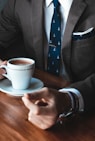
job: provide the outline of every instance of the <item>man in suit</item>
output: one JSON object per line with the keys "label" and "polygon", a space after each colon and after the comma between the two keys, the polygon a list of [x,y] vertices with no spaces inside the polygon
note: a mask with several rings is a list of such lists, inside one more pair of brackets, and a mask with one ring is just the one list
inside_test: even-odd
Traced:
{"label": "man in suit", "polygon": [[[28,117],[29,121],[40,128],[45,129],[49,128],[54,125],[59,118],[60,114],[63,118],[76,112],[90,111],[95,108],[95,64],[94,66],[95,59],[95,20],[94,22],[95,16],[95,5],[94,0],[59,0],[60,6],[60,10],[62,15],[61,19],[62,19],[61,27],[62,25],[62,33],[61,38],[62,42],[61,51],[62,56],[61,63],[61,70],[60,75],[64,76],[72,82],[68,88],[64,88],[58,91],[54,89],[44,88],[36,92],[31,95],[26,94],[22,99],[26,107],[30,110]],[[53,13],[53,8],[52,0],[8,0],[8,2],[2,11],[0,17],[0,49],[1,59],[4,60],[8,58],[5,55],[5,50],[8,50],[13,43],[19,39],[19,41],[24,41],[24,56],[27,57],[34,58],[36,62],[36,67],[43,70],[47,70],[47,63],[48,45],[50,33],[50,28],[51,20]],[[0,75],[5,71],[0,69]],[[2,80],[2,74],[0,77]],[[6,62],[3,61],[1,64]],[[12,51],[14,54],[14,49]]]}

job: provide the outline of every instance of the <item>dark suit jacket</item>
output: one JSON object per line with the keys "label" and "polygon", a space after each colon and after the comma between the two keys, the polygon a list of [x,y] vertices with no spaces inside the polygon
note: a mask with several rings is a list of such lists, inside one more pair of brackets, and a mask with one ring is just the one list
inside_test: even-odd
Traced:
{"label": "dark suit jacket", "polygon": [[[73,39],[72,34],[73,36],[73,32],[85,31],[86,30],[92,27],[95,28],[95,1],[93,0],[74,0],[70,10],[69,16],[67,22],[65,33],[63,39],[62,54],[62,58],[66,67],[66,69],[69,75],[72,82],[73,83],[69,86],[72,87],[77,88],[81,93],[83,97],[85,106],[85,110],[89,110],[93,108],[95,108],[95,33],[91,36],[77,40]],[[44,0],[8,0],[8,2],[4,9],[1,13],[0,18],[0,44],[1,56],[5,59],[6,58],[5,51],[3,52],[5,48],[8,53],[9,47],[10,45],[12,50],[13,47],[12,53],[11,51],[10,56],[15,53],[15,49],[13,45],[14,40],[17,44],[17,40],[21,41],[23,38],[25,47],[24,48],[25,53],[21,56],[25,56],[33,58],[36,60],[36,66],[41,69],[44,69],[45,59],[44,51],[47,51],[47,45],[48,45],[45,32],[44,23]],[[22,53],[22,50],[19,52]],[[18,46],[15,47],[18,48]]]}

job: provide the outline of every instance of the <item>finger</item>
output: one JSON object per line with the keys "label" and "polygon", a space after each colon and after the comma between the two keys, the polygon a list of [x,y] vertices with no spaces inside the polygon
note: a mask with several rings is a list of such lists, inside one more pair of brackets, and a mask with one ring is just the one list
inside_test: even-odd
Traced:
{"label": "finger", "polygon": [[[48,104],[46,105],[39,102],[40,103],[36,102],[34,103],[36,104],[33,103],[28,99],[24,97],[22,97],[22,100],[27,108],[31,111],[32,114],[39,115],[47,115],[49,112],[49,105]],[[39,105],[40,104],[42,105]]]}
{"label": "finger", "polygon": [[36,105],[43,106],[47,106],[49,104],[45,101],[46,100],[42,98],[41,100],[36,100],[35,103]]}
{"label": "finger", "polygon": [[0,71],[0,79],[3,79],[4,77],[5,76],[1,75],[7,72],[5,70],[1,68]]}
{"label": "finger", "polygon": [[7,64],[7,63],[6,59],[5,61],[0,60],[0,65],[2,65]]}
{"label": "finger", "polygon": [[[0,69],[0,79],[4,78],[5,77],[1,75],[5,73],[6,73],[5,69],[1,68]],[[4,61],[0,60],[0,65],[3,65],[7,63],[7,61]]]}
{"label": "finger", "polygon": [[1,81],[4,77],[5,76],[0,75],[0,79]]}
{"label": "finger", "polygon": [[31,109],[33,114],[37,114],[38,108],[38,106],[30,101],[30,100],[25,97],[22,97],[22,100],[27,108],[28,108],[30,111]]}
{"label": "finger", "polygon": [[39,128],[44,129],[48,128],[46,124],[43,119],[43,117],[39,118],[34,115],[31,116],[31,114],[29,114],[28,119],[30,122]]}
{"label": "finger", "polygon": [[46,129],[49,128],[56,123],[58,117],[54,115],[54,116],[48,114],[42,115],[33,115],[31,112],[31,110],[28,115],[28,120],[38,127],[42,129]]}
{"label": "finger", "polygon": [[1,68],[0,70],[0,74],[3,74],[7,72],[5,70]]}
{"label": "finger", "polygon": [[30,94],[25,94],[24,96],[29,99],[30,99],[34,100],[32,99],[36,100],[40,99],[44,98],[42,99],[47,99],[48,96],[49,98],[49,93],[48,95],[49,91],[48,93],[48,88],[45,87],[43,88],[38,91],[34,92]]}

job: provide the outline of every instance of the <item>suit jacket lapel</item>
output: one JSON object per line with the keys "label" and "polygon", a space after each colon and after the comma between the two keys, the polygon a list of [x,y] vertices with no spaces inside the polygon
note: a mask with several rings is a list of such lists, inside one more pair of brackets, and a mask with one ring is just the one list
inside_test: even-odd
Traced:
{"label": "suit jacket lapel", "polygon": [[74,29],[80,17],[84,11],[86,7],[86,3],[82,0],[74,0],[71,7],[70,13],[68,18],[66,27],[63,40],[62,52],[63,56],[63,60],[66,66],[66,68],[69,74],[70,74],[71,70],[70,65],[71,49],[71,45],[72,35]]}
{"label": "suit jacket lapel", "polygon": [[[34,39],[33,40],[33,44],[36,55],[36,59],[38,63],[37,66],[38,66],[43,69],[44,67],[44,59],[42,58],[46,58],[44,56],[44,45],[47,45],[47,41],[45,36],[44,25],[44,0],[40,0],[40,3],[39,0],[33,0],[33,1],[31,0],[31,11],[32,19],[31,23],[33,26],[32,31]],[[63,45],[62,49],[64,64],[65,62],[67,70],[68,72],[72,71],[70,69],[70,63],[71,47],[71,41],[72,33],[76,24],[83,12],[86,7],[86,3],[82,0],[74,0],[71,8],[70,13],[68,18],[66,27],[63,40]]]}

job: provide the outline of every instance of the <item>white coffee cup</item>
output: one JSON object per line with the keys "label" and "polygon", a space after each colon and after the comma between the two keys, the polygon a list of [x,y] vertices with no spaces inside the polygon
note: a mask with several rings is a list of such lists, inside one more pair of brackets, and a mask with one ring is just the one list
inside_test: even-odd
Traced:
{"label": "white coffee cup", "polygon": [[19,90],[23,89],[27,89],[29,87],[31,80],[32,77],[34,72],[35,66],[35,61],[33,59],[20,57],[21,58],[13,58],[7,61],[7,65],[1,65],[0,68],[4,68],[6,70],[6,74],[1,74],[10,80],[12,84],[12,87],[15,89],[21,89]]}

